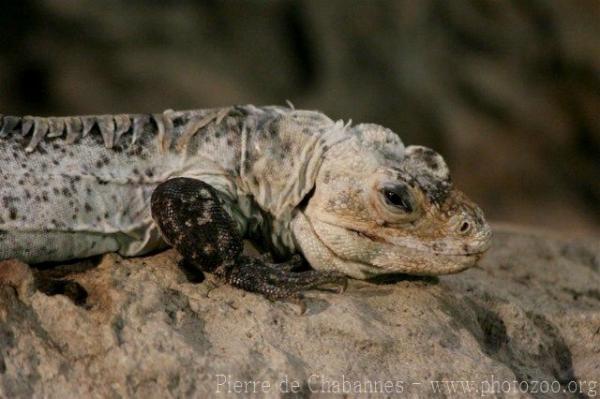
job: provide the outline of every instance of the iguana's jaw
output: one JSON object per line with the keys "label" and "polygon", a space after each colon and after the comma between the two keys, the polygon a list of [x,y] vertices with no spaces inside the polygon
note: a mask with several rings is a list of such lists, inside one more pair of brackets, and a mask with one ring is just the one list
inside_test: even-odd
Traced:
{"label": "iguana's jaw", "polygon": [[381,273],[379,269],[367,264],[344,259],[328,248],[316,233],[312,224],[303,212],[298,211],[292,221],[292,228],[296,246],[303,254],[314,269],[321,270],[334,270],[342,272],[353,278],[360,279],[366,279]]}
{"label": "iguana's jaw", "polygon": [[413,275],[437,275],[457,273],[475,265],[482,255],[489,247],[491,239],[491,232],[487,226],[481,230],[480,239],[472,242],[468,250],[454,253],[446,251],[434,250],[409,237],[403,240],[370,235],[353,229],[339,226],[304,215],[304,223],[311,228],[304,228],[302,236],[297,238],[305,256],[316,269],[328,269],[335,268],[353,277],[362,279],[382,274],[401,273]]}

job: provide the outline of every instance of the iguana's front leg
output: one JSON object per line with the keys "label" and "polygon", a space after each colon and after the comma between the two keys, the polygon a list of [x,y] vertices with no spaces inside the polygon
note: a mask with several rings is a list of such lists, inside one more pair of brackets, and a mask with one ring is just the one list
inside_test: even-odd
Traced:
{"label": "iguana's front leg", "polygon": [[151,202],[152,215],[166,242],[173,246],[184,258],[186,263],[197,267],[203,271],[213,273],[227,283],[245,290],[259,293],[272,300],[279,299],[299,299],[302,291],[330,283],[345,284],[346,278],[343,274],[336,272],[327,272],[311,270],[297,273],[292,271],[293,267],[299,263],[297,258],[283,264],[272,264],[259,259],[242,255],[243,241],[235,223],[222,206],[215,189],[200,180],[188,178],[174,178],[158,186],[152,195]]}

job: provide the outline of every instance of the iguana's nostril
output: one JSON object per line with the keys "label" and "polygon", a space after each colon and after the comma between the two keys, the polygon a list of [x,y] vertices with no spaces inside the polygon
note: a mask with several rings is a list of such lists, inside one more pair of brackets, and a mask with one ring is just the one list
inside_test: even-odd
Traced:
{"label": "iguana's nostril", "polygon": [[460,224],[459,232],[462,234],[466,234],[470,231],[471,227],[471,224],[467,221],[463,221],[461,225]]}

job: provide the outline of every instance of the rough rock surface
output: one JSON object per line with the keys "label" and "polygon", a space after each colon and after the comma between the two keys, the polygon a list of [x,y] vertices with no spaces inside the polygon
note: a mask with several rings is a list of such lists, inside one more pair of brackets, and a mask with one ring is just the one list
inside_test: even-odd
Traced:
{"label": "rough rock surface", "polygon": [[[209,280],[192,284],[176,265],[176,253],[169,251],[146,258],[124,259],[109,254],[101,259],[39,271],[12,260],[0,264],[0,397],[133,397],[204,397],[235,392],[271,397],[309,397],[315,392],[334,393],[345,391],[352,396],[376,392],[375,396],[429,396],[434,394],[431,381],[470,380],[474,384],[451,387],[440,382],[438,397],[481,397],[474,389],[500,389],[506,397],[522,397],[512,381],[527,381],[534,397],[545,397],[536,381],[546,381],[568,398],[582,396],[563,392],[575,387],[591,397],[598,394],[600,375],[600,241],[570,241],[504,227],[496,231],[494,246],[478,267],[457,275],[433,279],[397,278],[375,283],[352,281],[346,294],[316,292],[309,294],[307,314],[299,315],[294,305],[269,302],[262,298],[233,288],[212,286]],[[45,287],[40,278],[53,274],[77,282]],[[247,382],[241,388],[235,381]]]}

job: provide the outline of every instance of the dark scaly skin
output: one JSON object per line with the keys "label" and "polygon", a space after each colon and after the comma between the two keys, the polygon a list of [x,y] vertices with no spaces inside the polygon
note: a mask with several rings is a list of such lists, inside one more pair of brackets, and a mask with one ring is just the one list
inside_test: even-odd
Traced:
{"label": "dark scaly skin", "polygon": [[159,228],[166,242],[173,246],[182,256],[187,267],[195,267],[204,272],[214,273],[221,281],[244,290],[261,294],[270,300],[287,299],[297,302],[301,300],[301,291],[319,287],[329,283],[345,285],[347,279],[342,273],[331,271],[320,271],[312,270],[294,273],[293,269],[302,262],[298,255],[287,262],[276,264],[270,263],[263,260],[242,255],[243,242],[235,223],[222,207],[216,191],[209,185],[200,180],[188,178],[174,178],[159,185],[152,194],[151,203],[152,216]]}

